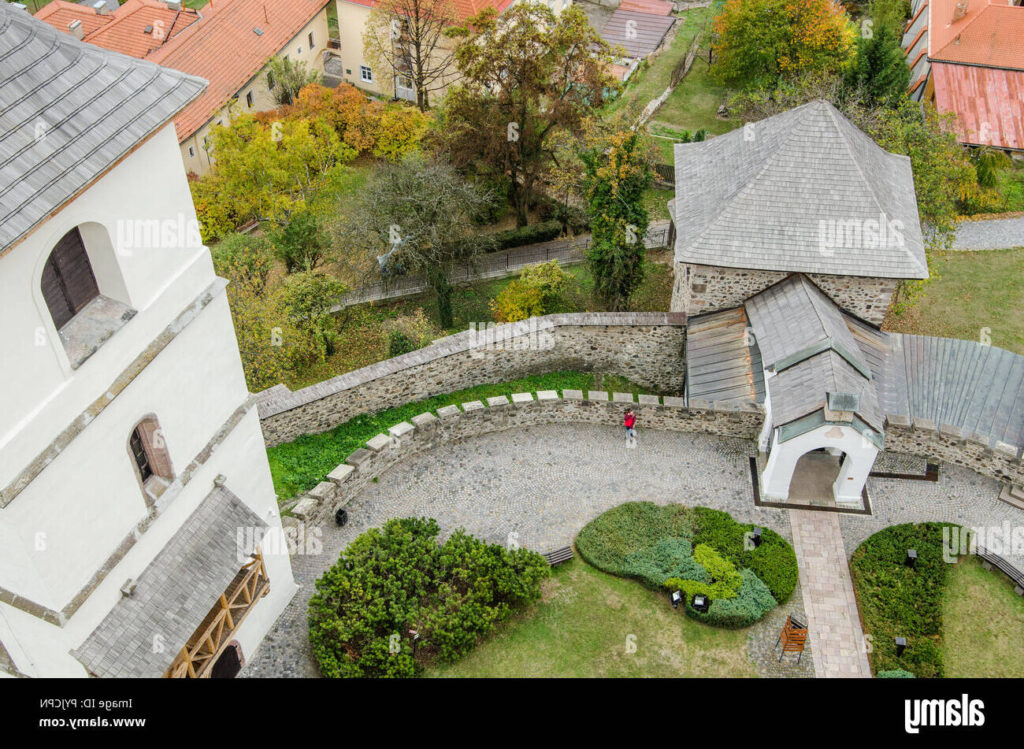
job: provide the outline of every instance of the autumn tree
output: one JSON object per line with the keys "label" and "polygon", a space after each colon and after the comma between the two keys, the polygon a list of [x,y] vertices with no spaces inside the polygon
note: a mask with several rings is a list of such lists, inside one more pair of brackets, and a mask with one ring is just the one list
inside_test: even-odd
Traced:
{"label": "autumn tree", "polygon": [[461,263],[470,263],[479,253],[492,248],[493,239],[475,232],[472,217],[484,209],[493,196],[464,179],[450,166],[429,161],[418,155],[412,155],[397,163],[387,163],[380,165],[360,196],[359,202],[336,228],[340,241],[353,253],[362,253],[373,265],[373,276],[386,282],[398,274],[421,274],[436,293],[440,326],[449,330],[453,325],[452,301],[454,269]]}
{"label": "autumn tree", "polygon": [[716,17],[713,26],[714,33],[712,74],[719,82],[733,86],[772,85],[782,77],[808,71],[823,70],[833,73],[843,72],[848,64],[853,50],[855,33],[853,25],[842,6],[832,0],[727,0],[722,12]]}
{"label": "autumn tree", "polygon": [[604,148],[595,148],[584,154],[587,190],[593,237],[587,255],[588,264],[595,283],[595,293],[614,311],[625,309],[631,296],[642,283],[644,275],[645,241],[649,218],[644,202],[644,192],[652,183],[650,146],[639,132],[628,130],[612,136]]}
{"label": "autumn tree", "polygon": [[[249,115],[241,115],[228,125],[215,128],[212,135],[212,153],[216,160],[213,170],[197,184],[192,182],[193,194],[200,198],[197,207],[205,241],[210,241],[224,232],[225,215],[241,222],[251,220],[286,223],[292,212],[305,206],[355,155],[355,150],[343,143],[335,131],[323,118],[309,119],[296,118],[264,123]],[[210,221],[204,206],[211,210]]]}
{"label": "autumn tree", "polygon": [[380,0],[374,7],[364,28],[363,43],[366,56],[377,73],[377,77],[389,93],[396,93],[396,83],[404,79],[415,92],[417,108],[425,112],[430,108],[430,96],[444,88],[450,81],[454,72],[454,46],[446,31],[457,25],[458,18],[454,4],[449,0]]}
{"label": "autumn tree", "polygon": [[319,83],[321,78],[319,72],[311,69],[302,61],[298,61],[285,57],[271,59],[267,72],[267,84],[276,102],[280,105],[290,104],[297,96],[301,89],[308,85]]}
{"label": "autumn tree", "polygon": [[585,119],[601,107],[608,91],[616,85],[607,73],[611,59],[607,43],[593,30],[580,7],[570,6],[558,16],[538,2],[513,5],[499,17],[492,7],[472,18],[457,32],[460,40],[454,53],[461,82],[448,90],[439,138],[447,157],[458,167],[471,168],[506,185],[519,227],[528,224],[528,211],[541,175],[553,154],[553,137],[558,131],[579,132]]}

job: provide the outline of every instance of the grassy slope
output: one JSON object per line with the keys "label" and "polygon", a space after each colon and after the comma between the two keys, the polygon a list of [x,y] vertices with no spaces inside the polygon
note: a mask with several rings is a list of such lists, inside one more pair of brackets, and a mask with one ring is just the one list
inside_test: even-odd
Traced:
{"label": "grassy slope", "polygon": [[1020,646],[1024,639],[1024,599],[1013,593],[1013,584],[999,571],[986,571],[976,557],[970,557],[958,564],[952,572],[944,601],[943,614],[944,632],[942,649],[947,677],[1017,678],[1024,677],[1024,649]]}
{"label": "grassy slope", "polygon": [[[442,677],[750,677],[757,675],[746,655],[747,632],[717,629],[698,623],[670,607],[665,596],[646,589],[635,582],[605,574],[577,559],[556,569],[553,578],[545,583],[542,602],[501,628],[458,663],[429,670],[427,676]],[[627,636],[635,636],[636,653],[627,653]]]}
{"label": "grassy slope", "polygon": [[934,278],[926,286],[921,297],[900,315],[890,312],[883,327],[893,331],[980,341],[982,328],[989,328],[992,344],[1024,355],[1024,258],[1024,249],[1013,250],[974,252],[949,252],[933,258],[931,269]]}

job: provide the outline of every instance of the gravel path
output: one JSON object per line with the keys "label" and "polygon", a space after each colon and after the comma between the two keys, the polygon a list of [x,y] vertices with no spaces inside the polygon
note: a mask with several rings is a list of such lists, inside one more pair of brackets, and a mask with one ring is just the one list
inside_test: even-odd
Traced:
{"label": "gravel path", "polygon": [[1024,247],[1024,217],[1019,218],[999,219],[972,221],[964,221],[959,225],[952,249],[959,250],[982,250],[1005,249],[1020,247]]}
{"label": "gravel path", "polygon": [[[350,520],[346,527],[324,526],[322,554],[293,556],[293,571],[300,590],[241,674],[252,677],[292,677],[317,676],[306,634],[306,610],[315,579],[336,560],[341,550],[360,533],[393,517],[433,516],[448,533],[459,526],[490,542],[506,543],[513,537],[519,545],[543,552],[569,544],[588,521],[607,509],[629,500],[699,504],[726,510],[741,522],[755,522],[792,539],[788,510],[758,508],[752,502],[748,460],[753,445],[745,440],[672,432],[641,431],[638,449],[625,450],[619,429],[594,425],[550,425],[528,429],[515,429],[452,443],[418,455],[386,473],[349,504]],[[840,526],[848,555],[869,534],[893,523],[929,519],[953,520],[970,525],[995,522],[1012,516],[1019,524],[1024,514],[997,500],[998,484],[963,469],[944,467],[940,482],[869,480],[874,517],[840,515]],[[750,644],[762,673],[771,664],[765,648],[777,638],[777,621],[751,630]],[[787,608],[802,609],[798,594]],[[808,674],[806,655],[798,672]]]}

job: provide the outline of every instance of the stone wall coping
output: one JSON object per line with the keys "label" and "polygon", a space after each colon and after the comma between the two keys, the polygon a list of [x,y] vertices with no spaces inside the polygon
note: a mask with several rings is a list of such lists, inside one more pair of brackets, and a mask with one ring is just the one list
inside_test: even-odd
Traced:
{"label": "stone wall coping", "polygon": [[484,402],[478,400],[467,402],[462,404],[462,411],[467,413],[472,411],[479,410],[485,408]]}
{"label": "stone wall coping", "polygon": [[910,419],[906,415],[898,414],[887,414],[885,417],[886,426],[891,426],[909,428],[911,425]]}
{"label": "stone wall coping", "polygon": [[347,464],[340,464],[327,475],[327,479],[338,485],[344,483],[355,470],[354,466]]}
{"label": "stone wall coping", "polygon": [[548,315],[523,321],[498,325],[485,331],[466,330],[439,340],[426,347],[352,371],[296,391],[276,386],[259,393],[258,410],[261,419],[265,419],[396,373],[486,345],[488,341],[503,341],[522,336],[535,335],[538,329],[549,330],[566,327],[686,327],[686,313],[638,312],[600,313],[587,312]]}
{"label": "stone wall coping", "polygon": [[963,439],[963,429],[955,426],[943,423],[940,423],[938,429],[940,434],[958,439]]}
{"label": "stone wall coping", "polygon": [[533,394],[528,392],[523,393],[516,393],[512,394],[512,402],[518,405],[522,404],[533,403],[534,401]]}
{"label": "stone wall coping", "polygon": [[659,397],[655,395],[645,394],[638,394],[638,401],[640,405],[660,405],[660,401]]}
{"label": "stone wall coping", "polygon": [[345,462],[357,468],[358,466],[367,461],[374,453],[370,450],[363,448],[359,448],[349,455]]}
{"label": "stone wall coping", "polygon": [[612,395],[612,401],[616,403],[626,403],[633,404],[635,401],[632,393],[626,393],[614,392]]}
{"label": "stone wall coping", "polygon": [[588,390],[587,400],[600,402],[604,402],[609,400],[609,394],[607,391],[599,390]]}
{"label": "stone wall coping", "polygon": [[559,398],[557,391],[553,390],[542,390],[537,392],[537,401],[545,401],[558,400]]}
{"label": "stone wall coping", "polygon": [[379,452],[382,450],[387,448],[391,443],[391,439],[387,434],[380,433],[368,441],[366,443],[367,448],[375,452]]}
{"label": "stone wall coping", "polygon": [[487,398],[487,407],[495,407],[508,406],[510,402],[507,396],[501,395]]}
{"label": "stone wall coping", "polygon": [[915,429],[927,431],[936,431],[937,427],[934,421],[916,416],[913,420],[913,426]]}
{"label": "stone wall coping", "polygon": [[399,438],[413,431],[415,428],[412,424],[407,421],[404,421],[389,428],[389,434],[395,438]]}
{"label": "stone wall coping", "polygon": [[434,414],[428,411],[414,416],[411,420],[416,427],[422,429],[431,427],[439,420]]}
{"label": "stone wall coping", "polygon": [[567,390],[563,390],[563,399],[566,400],[582,401],[585,400],[582,390],[569,389]]}
{"label": "stone wall coping", "polygon": [[321,500],[328,499],[333,496],[335,489],[335,484],[329,481],[320,482],[320,483],[308,492],[309,495]]}
{"label": "stone wall coping", "polygon": [[662,399],[664,406],[673,407],[686,408],[687,406],[685,398],[676,396],[666,396]]}
{"label": "stone wall coping", "polygon": [[1013,458],[1017,458],[1018,448],[1013,445],[1000,440],[996,442],[993,449],[998,454],[1004,455]]}
{"label": "stone wall coping", "polygon": [[447,405],[437,409],[438,418],[446,418],[455,416],[462,413],[457,405]]}

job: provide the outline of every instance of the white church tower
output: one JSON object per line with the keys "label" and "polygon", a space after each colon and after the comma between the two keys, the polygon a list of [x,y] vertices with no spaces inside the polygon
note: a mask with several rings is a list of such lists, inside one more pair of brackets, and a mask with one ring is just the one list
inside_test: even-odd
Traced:
{"label": "white church tower", "polygon": [[209,251],[202,245],[172,118],[206,90],[206,81],[79,42],[6,3],[0,3],[0,476],[0,676],[229,677],[246,661],[295,592],[256,408],[246,386],[222,279],[215,276]]}

